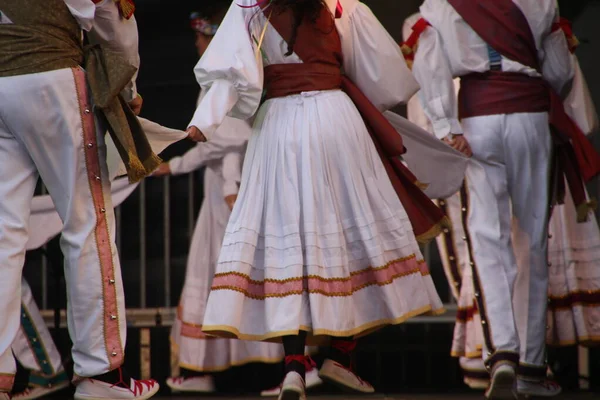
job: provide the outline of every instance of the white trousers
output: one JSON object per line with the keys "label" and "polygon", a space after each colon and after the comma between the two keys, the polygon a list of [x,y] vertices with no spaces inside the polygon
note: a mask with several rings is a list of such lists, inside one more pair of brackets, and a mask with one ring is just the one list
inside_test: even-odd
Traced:
{"label": "white trousers", "polygon": [[21,292],[21,276],[28,234],[28,227],[31,202],[39,172],[64,223],[61,245],[65,260],[68,306],[68,325],[73,344],[72,351],[76,374],[83,377],[101,374],[120,366],[123,362],[126,331],[124,300],[120,267],[115,242],[115,223],[106,163],[105,129],[96,124],[83,70],[76,68],[20,76],[0,78],[0,320],[4,322],[0,327],[0,391],[10,391],[14,378],[15,364],[10,347],[20,326]]}
{"label": "white trousers", "polygon": [[30,385],[46,387],[61,382],[67,381],[68,377],[63,367],[61,356],[43,319],[33,297],[31,289],[25,280],[22,280],[22,294],[21,325],[13,342],[11,347],[15,357],[30,373],[29,381]]}
{"label": "white trousers", "polygon": [[[549,206],[549,180],[551,144],[547,113],[529,113],[468,118],[463,120],[466,138],[472,146],[474,162],[467,170],[467,185],[470,204],[468,222],[473,257],[475,294],[480,312],[484,334],[484,349],[483,356],[488,367],[500,362],[519,363],[519,374],[526,378],[545,377],[545,341],[548,280],[547,237]],[[519,243],[529,249],[527,263],[530,267],[528,275],[520,277],[518,285],[527,285],[529,290],[518,291],[527,295],[518,298],[514,297],[517,274],[517,265],[511,239],[511,210],[520,228]]]}

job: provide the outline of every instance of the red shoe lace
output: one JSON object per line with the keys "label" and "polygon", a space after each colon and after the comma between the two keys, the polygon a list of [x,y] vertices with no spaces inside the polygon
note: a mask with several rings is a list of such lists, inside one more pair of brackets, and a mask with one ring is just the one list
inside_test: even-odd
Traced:
{"label": "red shoe lace", "polygon": [[132,391],[131,387],[124,380],[122,368],[120,367],[118,368],[119,376],[119,380],[110,387],[120,386],[121,387],[126,388],[132,392],[136,396],[141,395],[145,390],[144,386],[151,390],[157,382],[153,380],[137,380],[130,378],[134,383]]}
{"label": "red shoe lace", "polygon": [[149,380],[135,380],[134,378],[134,387],[133,394],[137,396],[143,394],[146,388],[143,386],[146,386],[148,390],[152,389],[156,383],[157,382],[151,379]]}
{"label": "red shoe lace", "polygon": [[334,360],[334,364],[341,368],[346,370],[351,373],[357,378],[361,385],[372,387],[372,385],[368,382],[363,380],[355,371],[355,366],[353,361],[352,361],[350,366],[348,367],[345,366],[335,361]]}
{"label": "red shoe lace", "polygon": [[285,365],[289,364],[293,362],[297,362],[304,365],[305,367],[307,373],[315,368],[316,368],[316,364],[313,359],[309,356],[299,355],[290,355],[285,357]]}
{"label": "red shoe lace", "polygon": [[349,354],[352,353],[355,349],[357,345],[357,341],[356,340],[348,341],[350,340],[345,340],[333,339],[331,343],[331,346],[337,350],[345,354]]}
{"label": "red shoe lace", "polygon": [[129,387],[131,386],[124,382],[123,373],[122,368],[120,367],[116,370],[118,370],[119,376],[119,380],[111,386],[111,388],[119,385],[124,388],[131,388]]}

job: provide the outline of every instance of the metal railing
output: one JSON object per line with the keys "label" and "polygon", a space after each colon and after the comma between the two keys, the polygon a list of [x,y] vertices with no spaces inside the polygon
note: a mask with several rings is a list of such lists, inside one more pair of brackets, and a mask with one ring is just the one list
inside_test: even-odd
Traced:
{"label": "metal railing", "polygon": [[[174,295],[179,296],[180,288],[172,288],[175,274],[179,283],[184,281],[186,250],[173,254],[171,246],[175,239],[183,249],[187,249],[195,226],[199,203],[196,192],[202,188],[197,182],[200,174],[195,173],[179,177],[150,178],[141,182],[139,186],[122,205],[115,209],[117,228],[116,242],[120,253],[126,257],[122,262],[122,269],[137,269],[137,273],[127,275],[124,279],[128,289],[137,287],[138,295],[137,305],[127,311],[132,326],[155,326],[155,321],[160,320],[162,325],[171,325],[174,317]],[[422,248],[424,257],[431,269],[438,288],[443,288],[448,285],[444,275],[442,266],[437,255],[437,246],[434,241]],[[412,318],[410,323],[454,323],[453,314],[456,310],[456,303],[450,290],[442,290],[442,298],[445,302],[448,312],[439,316]],[[51,283],[48,279],[48,260],[43,256],[40,260],[41,296],[37,297],[41,302],[40,309],[49,310],[48,293]],[[160,269],[160,273],[151,275],[163,277],[157,282],[162,284],[162,288],[154,286],[154,290],[148,292],[148,279],[150,262],[153,270]],[[162,218],[147,218],[150,203],[161,203]],[[124,239],[123,230],[126,223],[129,229],[138,233],[138,238]],[[126,219],[123,214],[123,208],[137,210],[137,221],[130,216]],[[186,212],[172,213],[172,198],[176,198],[175,207]],[[163,293],[163,300],[157,305],[156,292]],[[153,244],[148,244],[148,233],[154,233]],[[153,297],[154,307],[148,307],[148,295]],[[157,257],[157,242],[162,243],[162,248]],[[52,310],[43,313],[50,321]],[[131,246],[137,242],[137,252],[133,252]],[[149,249],[153,249],[154,256],[149,258]],[[45,194],[45,188],[41,187],[38,193]],[[600,199],[600,185],[597,190]],[[157,230],[161,231],[157,240]],[[174,240],[174,230],[178,235]],[[185,205],[181,207],[183,197]],[[131,228],[137,222],[137,227]],[[127,281],[127,277],[134,278]]]}

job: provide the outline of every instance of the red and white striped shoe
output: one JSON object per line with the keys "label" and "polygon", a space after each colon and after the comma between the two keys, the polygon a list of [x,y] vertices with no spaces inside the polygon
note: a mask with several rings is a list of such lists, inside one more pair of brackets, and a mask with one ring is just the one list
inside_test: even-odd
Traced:
{"label": "red and white striped shoe", "polygon": [[136,380],[130,377],[128,385],[124,380],[120,367],[119,371],[120,378],[118,382],[114,383],[105,382],[97,379],[87,378],[78,383],[74,397],[74,400],[145,400],[150,398],[156,394],[161,386],[154,380]]}
{"label": "red and white striped shoe", "polygon": [[350,369],[330,359],[326,359],[319,372],[319,375],[322,380],[327,381],[343,388],[357,392],[366,393],[373,393],[374,389],[372,385],[362,379]]}
{"label": "red and white striped shoe", "polygon": [[305,383],[301,375],[296,372],[288,372],[285,377],[282,386],[281,391],[279,395],[278,400],[306,400],[305,387]]}
{"label": "red and white striped shoe", "polygon": [[4,392],[0,392],[0,400],[11,400],[11,395],[8,393]]}
{"label": "red and white striped shoe", "polygon": [[[311,390],[309,389],[314,388],[323,384],[323,381],[320,379],[318,370],[316,368],[312,368],[309,370],[307,370],[305,378],[305,386],[306,390]],[[262,397],[277,397],[280,393],[281,389],[281,385],[274,387],[274,388],[262,391],[261,394]]]}

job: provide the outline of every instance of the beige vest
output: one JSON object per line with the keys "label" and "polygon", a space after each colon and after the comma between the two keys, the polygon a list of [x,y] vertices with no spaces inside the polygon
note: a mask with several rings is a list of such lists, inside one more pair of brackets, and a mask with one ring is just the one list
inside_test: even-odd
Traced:
{"label": "beige vest", "polygon": [[88,82],[98,116],[106,120],[108,130],[126,167],[130,182],[136,182],[148,175],[162,162],[154,153],[138,120],[119,94],[136,72],[136,68],[130,65],[118,55],[98,46],[90,46],[84,50],[81,39],[81,29],[69,10],[63,0],[0,0],[0,10],[12,23],[0,24],[0,78],[5,77],[37,73],[83,65],[87,73]]}
{"label": "beige vest", "polygon": [[78,66],[83,63],[83,48],[81,40],[81,30],[77,22],[70,12],[63,0],[0,0],[0,12],[13,23],[0,24],[0,77],[28,74]]}

